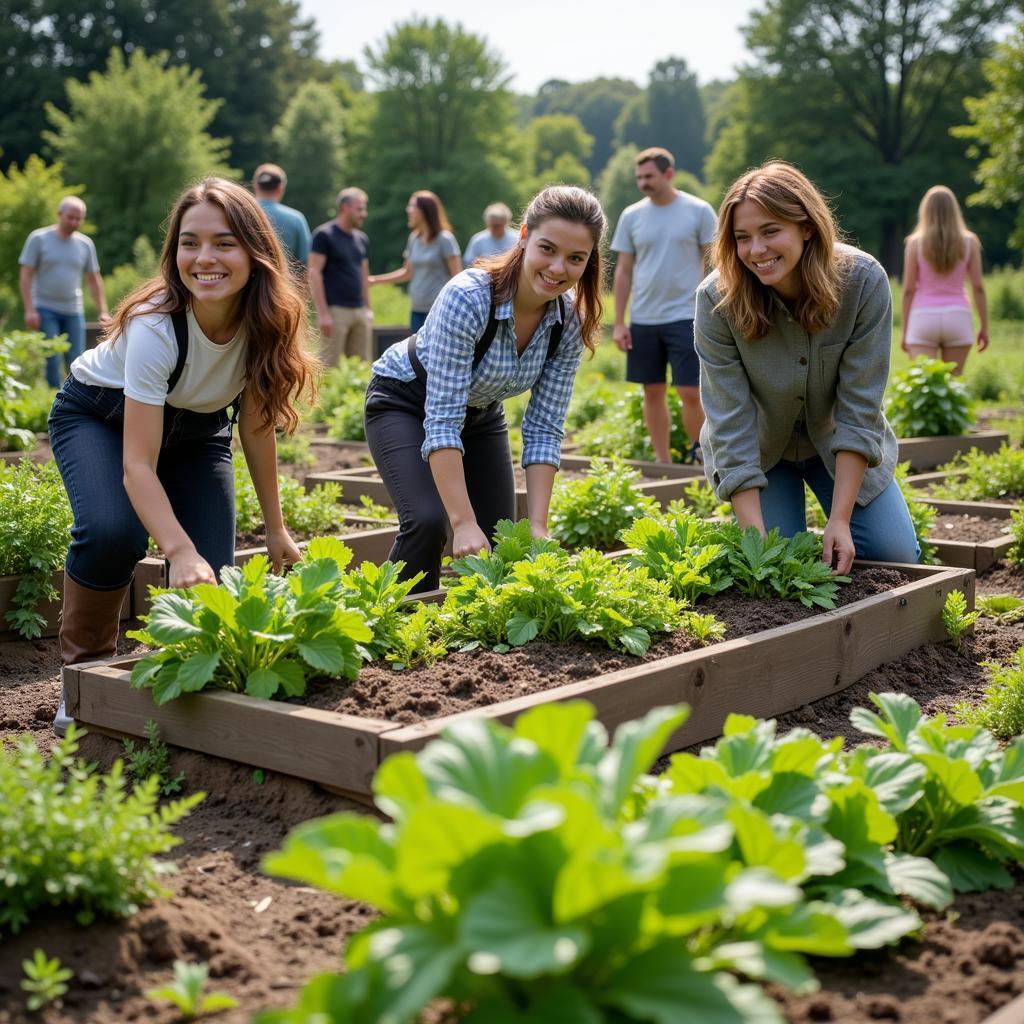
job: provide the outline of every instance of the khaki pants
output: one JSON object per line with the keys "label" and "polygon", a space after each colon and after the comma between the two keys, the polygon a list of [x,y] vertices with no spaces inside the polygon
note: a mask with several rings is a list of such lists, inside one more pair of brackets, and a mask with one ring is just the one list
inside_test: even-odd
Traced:
{"label": "khaki pants", "polygon": [[366,307],[357,308],[330,306],[329,310],[333,323],[333,330],[330,337],[320,337],[320,359],[327,368],[338,365],[341,355],[358,356],[368,362],[373,362],[372,330]]}

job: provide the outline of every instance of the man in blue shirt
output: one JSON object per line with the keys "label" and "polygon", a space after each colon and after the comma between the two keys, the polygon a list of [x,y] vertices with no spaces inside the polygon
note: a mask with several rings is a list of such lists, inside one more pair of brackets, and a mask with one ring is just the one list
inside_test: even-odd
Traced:
{"label": "man in blue shirt", "polygon": [[498,202],[488,206],[484,212],[485,229],[473,235],[463,255],[464,266],[468,268],[478,259],[500,254],[508,250],[518,241],[519,235],[508,226],[512,216],[511,211],[506,204]]}
{"label": "man in blue shirt", "polygon": [[307,220],[300,211],[285,205],[281,202],[287,185],[287,178],[283,169],[276,164],[264,163],[257,168],[253,178],[253,190],[256,197],[275,230],[297,275],[303,272],[310,251],[311,235]]}

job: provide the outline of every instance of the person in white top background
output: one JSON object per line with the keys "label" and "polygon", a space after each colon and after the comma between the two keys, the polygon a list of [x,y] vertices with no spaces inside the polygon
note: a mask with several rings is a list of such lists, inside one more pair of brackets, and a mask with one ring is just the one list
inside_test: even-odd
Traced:
{"label": "person in white top background", "polygon": [[[306,302],[290,273],[281,244],[257,200],[238,184],[212,177],[184,191],[171,212],[158,275],[129,294],[118,307],[103,342],[74,361],[69,378],[56,396],[48,419],[52,449],[72,506],[74,522],[65,571],[60,647],[64,666],[114,654],[120,606],[151,535],[167,560],[170,587],[216,582],[219,569],[234,562],[235,514],[231,438],[234,421],[264,516],[270,558],[275,570],[301,556],[283,523],[278,493],[276,427],[294,430],[299,421],[291,400],[312,386],[316,361],[306,352]],[[66,729],[62,701],[54,729]]]}

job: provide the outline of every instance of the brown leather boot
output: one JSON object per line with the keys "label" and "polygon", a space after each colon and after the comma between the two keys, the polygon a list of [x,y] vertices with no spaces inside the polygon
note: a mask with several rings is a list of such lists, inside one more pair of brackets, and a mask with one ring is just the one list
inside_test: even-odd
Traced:
{"label": "brown leather boot", "polygon": [[[121,608],[128,586],[109,591],[95,590],[79,585],[65,573],[63,591],[63,601],[59,634],[62,665],[66,666],[113,656],[116,650]],[[53,725],[54,731],[59,736],[63,736],[72,720],[66,715],[64,693],[62,684],[61,700]]]}

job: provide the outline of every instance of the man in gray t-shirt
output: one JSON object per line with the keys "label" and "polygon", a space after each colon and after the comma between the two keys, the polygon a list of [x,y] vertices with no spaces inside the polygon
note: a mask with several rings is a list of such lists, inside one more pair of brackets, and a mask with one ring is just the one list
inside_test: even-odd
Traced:
{"label": "man in gray t-shirt", "polygon": [[85,347],[85,323],[81,281],[84,274],[98,311],[100,323],[105,327],[110,320],[95,248],[91,239],[77,230],[85,218],[86,206],[80,198],[68,195],[59,204],[57,223],[30,233],[19,258],[20,270],[19,284],[25,312],[25,323],[29,330],[40,331],[47,337],[66,335],[70,346],[65,353],[46,357],[46,380],[51,387],[60,387],[62,376]]}
{"label": "man in gray t-shirt", "polygon": [[[704,276],[706,261],[715,233],[716,215],[707,202],[673,187],[674,159],[668,151],[657,147],[641,151],[635,162],[638,187],[646,198],[628,207],[621,215],[610,247],[618,254],[614,282],[615,322],[613,335],[618,348],[627,354],[626,380],[644,385],[644,416],[657,461],[671,462],[666,365],[672,365],[672,381],[682,401],[684,427],[692,445],[683,460],[690,462],[700,458],[698,437],[704,418],[699,396],[699,365],[692,340],[696,290]],[[632,291],[630,326],[624,320]]]}

